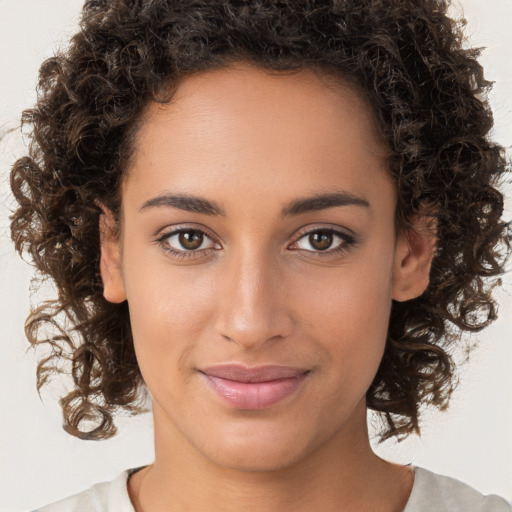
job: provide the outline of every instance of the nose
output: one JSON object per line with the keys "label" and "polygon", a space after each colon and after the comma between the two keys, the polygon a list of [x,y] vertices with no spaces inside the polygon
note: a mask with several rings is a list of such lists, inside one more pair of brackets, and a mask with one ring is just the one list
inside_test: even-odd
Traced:
{"label": "nose", "polygon": [[225,262],[225,270],[222,274],[223,284],[219,287],[220,295],[217,306],[216,331],[224,337],[235,343],[245,350],[254,350],[260,347],[268,341],[285,338],[291,334],[293,327],[293,321],[291,313],[287,307],[285,284],[283,280],[283,273],[278,264],[261,254],[244,254]]}

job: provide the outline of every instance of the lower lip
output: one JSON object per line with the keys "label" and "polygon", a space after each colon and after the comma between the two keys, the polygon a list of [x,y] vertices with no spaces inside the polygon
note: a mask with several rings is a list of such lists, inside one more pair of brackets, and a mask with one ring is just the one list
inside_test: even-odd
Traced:
{"label": "lower lip", "polygon": [[294,393],[300,386],[306,377],[306,373],[296,377],[274,380],[266,382],[247,383],[229,380],[205,374],[206,380],[209,385],[224,402],[238,409],[249,410],[257,410],[266,409],[278,403]]}

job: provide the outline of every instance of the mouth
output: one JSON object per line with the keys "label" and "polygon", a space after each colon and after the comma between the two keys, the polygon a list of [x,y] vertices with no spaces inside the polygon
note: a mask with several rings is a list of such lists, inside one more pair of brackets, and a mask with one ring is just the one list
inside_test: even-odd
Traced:
{"label": "mouth", "polygon": [[299,389],[309,373],[309,370],[292,367],[273,365],[254,367],[249,368],[241,365],[220,365],[199,370],[201,374],[211,389],[226,403],[232,407],[245,410],[259,410],[269,408],[293,394]]}

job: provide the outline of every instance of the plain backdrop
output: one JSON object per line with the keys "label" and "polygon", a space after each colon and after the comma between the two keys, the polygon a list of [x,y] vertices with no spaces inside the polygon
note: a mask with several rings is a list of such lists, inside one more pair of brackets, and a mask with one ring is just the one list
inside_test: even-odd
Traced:
{"label": "plain backdrop", "polygon": [[[95,482],[111,479],[124,469],[150,463],[153,453],[151,415],[132,418],[123,417],[118,421],[119,434],[111,440],[95,442],[79,441],[62,431],[60,410],[57,403],[63,385],[53,385],[39,397],[35,388],[36,354],[28,350],[23,331],[23,324],[30,307],[30,288],[31,268],[16,257],[9,239],[8,218],[12,204],[8,184],[9,169],[14,159],[25,152],[24,142],[17,129],[20,112],[34,102],[38,68],[43,59],[48,57],[74,33],[81,5],[80,0],[0,0],[0,134],[5,134],[0,149],[0,438],[0,512],[18,512],[35,508],[86,488]],[[469,363],[460,366],[460,383],[447,413],[427,411],[423,424],[422,439],[415,437],[399,444],[390,442],[375,448],[383,457],[404,463],[410,463],[459,478],[485,493],[498,493],[512,501],[512,278],[508,273],[504,279],[499,320],[477,338],[479,347],[475,350]],[[495,81],[491,102],[495,112],[494,138],[509,148],[512,143],[512,36],[512,0],[462,0],[454,3],[452,10],[457,18],[463,13],[467,20],[468,45],[487,47],[481,59],[488,79]],[[511,218],[510,199],[512,188],[508,185],[507,218]]]}

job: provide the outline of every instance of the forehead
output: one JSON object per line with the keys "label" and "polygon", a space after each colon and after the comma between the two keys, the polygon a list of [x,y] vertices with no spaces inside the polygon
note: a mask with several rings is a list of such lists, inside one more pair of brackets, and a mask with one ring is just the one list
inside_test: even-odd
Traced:
{"label": "forehead", "polygon": [[[164,111],[167,119],[174,118],[180,125],[182,130],[193,124],[196,130],[201,125],[205,126],[208,115],[215,116],[220,121],[227,121],[230,115],[233,121],[236,115],[243,113],[250,121],[254,129],[258,124],[268,131],[270,122],[286,126],[288,130],[311,124],[311,116],[318,115],[318,121],[330,121],[340,118],[341,111],[358,124],[365,132],[365,138],[372,151],[385,151],[384,144],[378,133],[371,106],[363,97],[362,93],[341,76],[335,76],[333,72],[322,71],[307,68],[291,71],[274,71],[266,70],[244,62],[239,62],[222,68],[196,73],[183,78],[174,88],[170,104],[150,103],[142,118],[142,125],[157,117],[162,117]],[[145,138],[145,129],[139,133],[138,142],[149,142]],[[301,124],[295,122],[305,114],[309,115]],[[273,115],[269,119],[268,109],[273,110]],[[285,123],[295,121],[294,125]]]}
{"label": "forehead", "polygon": [[150,103],[144,115],[136,138],[134,155],[125,181],[137,183],[137,192],[142,193],[150,175],[164,189],[167,183],[175,189],[186,189],[191,186],[197,190],[209,184],[234,188],[235,184],[253,191],[265,193],[264,187],[302,184],[301,194],[337,182],[343,173],[354,193],[374,179],[370,168],[384,169],[387,150],[378,137],[370,108],[358,92],[342,80],[308,69],[297,72],[269,72],[253,66],[241,63],[229,67],[200,73],[185,78],[176,89],[171,101],[165,104]]}

